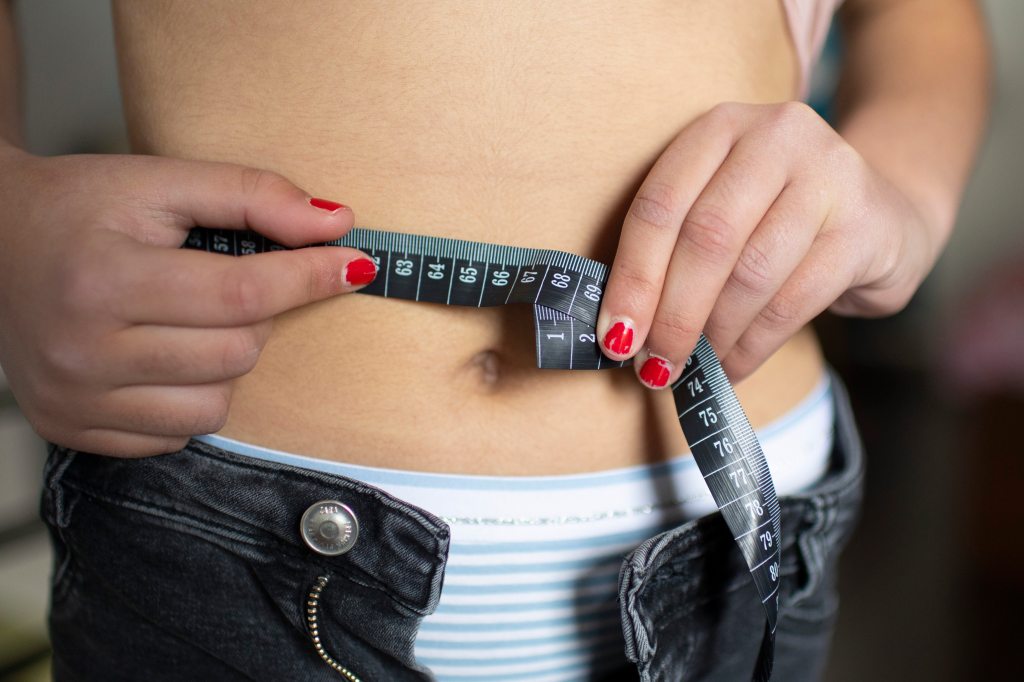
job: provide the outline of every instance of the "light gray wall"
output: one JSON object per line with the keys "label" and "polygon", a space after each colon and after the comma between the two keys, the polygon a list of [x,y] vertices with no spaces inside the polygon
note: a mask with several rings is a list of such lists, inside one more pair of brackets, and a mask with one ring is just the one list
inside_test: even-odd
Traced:
{"label": "light gray wall", "polygon": [[124,128],[117,77],[110,4],[101,0],[16,0],[15,7],[25,68],[24,81],[27,143],[31,151],[45,156],[82,150],[126,150]]}
{"label": "light gray wall", "polygon": [[957,299],[988,269],[1014,253],[1020,259],[1024,254],[1024,41],[1021,37],[1024,26],[1024,0],[987,0],[985,4],[995,44],[996,74],[993,108],[988,137],[983,147],[976,170],[969,186],[954,235],[935,272],[935,306],[941,306]]}

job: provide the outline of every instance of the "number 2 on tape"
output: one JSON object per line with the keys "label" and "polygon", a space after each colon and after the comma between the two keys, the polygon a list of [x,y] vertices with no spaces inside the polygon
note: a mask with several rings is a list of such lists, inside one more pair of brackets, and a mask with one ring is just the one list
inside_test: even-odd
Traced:
{"label": "number 2 on tape", "polygon": [[[378,277],[359,293],[386,297],[476,307],[524,303],[533,305],[538,367],[554,369],[601,369],[629,364],[606,359],[598,348],[595,325],[608,274],[607,265],[562,251],[507,246],[360,228],[353,229],[340,239],[324,244],[357,248],[371,256],[378,265]],[[752,678],[757,681],[770,679],[774,655],[774,637],[779,611],[781,536],[780,510],[770,472],[757,439],[710,344],[702,335],[679,380],[671,386],[680,424],[699,469],[742,554],[767,616],[765,630]],[[184,247],[237,256],[285,248],[253,232],[196,228],[190,232]]]}

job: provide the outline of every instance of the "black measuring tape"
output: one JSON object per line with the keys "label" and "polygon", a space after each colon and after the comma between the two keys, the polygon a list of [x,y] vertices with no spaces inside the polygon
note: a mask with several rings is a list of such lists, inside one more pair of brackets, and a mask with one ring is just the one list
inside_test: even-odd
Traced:
{"label": "black measuring tape", "polygon": [[[600,352],[595,327],[608,273],[606,264],[561,251],[504,246],[453,239],[356,228],[337,240],[318,245],[344,246],[359,249],[373,258],[378,266],[377,278],[358,293],[417,301],[476,307],[524,303],[534,305],[537,360],[541,369],[598,369],[624,366],[631,361],[611,361]],[[769,680],[774,656],[774,637],[779,610],[781,526],[780,511],[774,485],[759,442],[709,342],[702,334],[680,377],[671,387],[681,426],[693,456],[745,560],[768,618],[753,676],[754,681]],[[245,231],[193,228],[183,247],[236,256],[286,249],[256,233]]]}

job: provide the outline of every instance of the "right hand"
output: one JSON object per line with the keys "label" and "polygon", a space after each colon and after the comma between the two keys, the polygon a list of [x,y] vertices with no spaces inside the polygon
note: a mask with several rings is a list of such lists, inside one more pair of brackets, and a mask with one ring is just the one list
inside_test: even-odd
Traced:
{"label": "right hand", "polygon": [[6,150],[0,158],[0,363],[24,415],[43,438],[70,448],[115,456],[138,457],[180,450],[192,435],[216,432],[226,422],[233,380],[254,368],[276,314],[360,287],[346,282],[347,264],[368,256],[351,248],[327,247],[280,251],[235,258],[179,248],[193,226],[252,229],[290,248],[335,239],[352,229],[354,216],[346,206],[332,210],[312,206],[309,195],[278,174],[235,165],[142,156],[74,156],[43,158]]}

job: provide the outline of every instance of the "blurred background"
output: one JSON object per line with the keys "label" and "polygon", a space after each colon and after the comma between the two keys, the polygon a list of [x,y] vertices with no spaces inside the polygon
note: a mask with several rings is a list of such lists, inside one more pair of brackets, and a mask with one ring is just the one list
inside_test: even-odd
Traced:
{"label": "blurred background", "polygon": [[[841,571],[842,611],[827,679],[831,682],[921,679],[934,680],[1019,679],[1018,646],[1024,635],[1024,452],[1016,428],[1024,419],[1024,40],[1024,0],[983,0],[993,35],[996,69],[991,125],[951,243],[928,281],[903,314],[885,320],[861,321],[824,316],[818,323],[830,359],[849,384],[869,458],[866,502],[862,522],[845,554]],[[35,154],[127,151],[117,84],[109,6],[103,1],[24,0],[16,5],[23,44],[28,145]],[[49,680],[45,617],[50,560],[47,540],[37,512],[44,447],[22,418],[0,374],[0,680]],[[837,59],[834,45],[817,69],[815,102],[825,110]]]}

